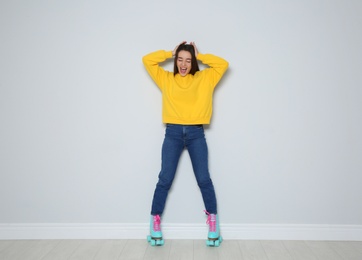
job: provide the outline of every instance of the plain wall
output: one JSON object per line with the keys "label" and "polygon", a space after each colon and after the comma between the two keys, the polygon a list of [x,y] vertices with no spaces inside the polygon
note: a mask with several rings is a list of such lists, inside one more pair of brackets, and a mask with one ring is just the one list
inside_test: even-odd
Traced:
{"label": "plain wall", "polygon": [[[172,50],[182,40],[195,41],[200,52],[217,54],[230,62],[230,68],[215,90],[213,123],[205,129],[209,148],[210,170],[216,189],[222,223],[362,224],[362,174],[362,72],[362,2],[358,0],[241,1],[237,0],[216,1],[130,1],[41,1],[0,1],[0,211],[0,223],[144,223],[148,221],[152,197],[160,167],[164,126],[161,121],[161,94],[142,65],[142,56],[158,49]],[[203,202],[193,174],[189,157],[186,150],[180,160],[177,176],[167,202],[164,221],[171,223],[199,223],[203,221]],[[165,67],[172,69],[170,61]]]}

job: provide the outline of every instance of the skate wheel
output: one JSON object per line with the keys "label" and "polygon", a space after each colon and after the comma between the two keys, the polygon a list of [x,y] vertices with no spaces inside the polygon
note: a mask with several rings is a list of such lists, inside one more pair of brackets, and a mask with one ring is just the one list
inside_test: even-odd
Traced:
{"label": "skate wheel", "polygon": [[206,245],[210,247],[219,247],[222,241],[222,237],[220,236],[218,239],[214,240],[209,240],[211,239],[206,240]]}
{"label": "skate wheel", "polygon": [[163,246],[164,244],[164,240],[157,240],[156,243],[157,246]]}
{"label": "skate wheel", "polygon": [[158,239],[152,238],[150,235],[149,237],[148,235],[147,240],[150,244],[152,246],[163,246],[164,244],[164,240],[162,238]]}

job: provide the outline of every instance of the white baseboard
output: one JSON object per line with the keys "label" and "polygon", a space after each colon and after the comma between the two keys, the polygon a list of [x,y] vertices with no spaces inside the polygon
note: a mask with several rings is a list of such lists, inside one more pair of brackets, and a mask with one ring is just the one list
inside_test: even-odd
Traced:
{"label": "white baseboard", "polygon": [[[0,240],[29,239],[145,239],[148,233],[148,224],[123,223],[115,224],[61,224],[56,223],[52,224],[0,224]],[[347,241],[362,241],[362,225],[308,225],[300,224],[296,225],[288,224],[224,224],[220,226],[223,239],[262,240],[314,240]],[[207,229],[206,225],[198,224],[163,224],[163,233],[165,239],[205,239],[207,233]]]}

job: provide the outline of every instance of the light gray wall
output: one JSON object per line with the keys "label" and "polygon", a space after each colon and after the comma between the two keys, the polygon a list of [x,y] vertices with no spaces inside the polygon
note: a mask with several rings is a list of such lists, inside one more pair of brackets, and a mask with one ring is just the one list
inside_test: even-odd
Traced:
{"label": "light gray wall", "polygon": [[[0,123],[0,223],[143,223],[148,221],[150,205],[160,166],[160,154],[164,131],[161,121],[161,94],[144,69],[141,60],[143,54],[160,49],[172,50],[181,40],[195,41],[201,52],[222,56],[230,62],[230,68],[215,92],[213,124],[206,131],[210,154],[210,169],[217,193],[220,215],[225,223],[362,224],[361,184],[362,160],[362,72],[362,2],[337,0],[263,1],[165,1],[30,1],[20,0],[0,2]],[[169,198],[164,218],[166,222],[195,223],[203,222],[203,203],[193,175],[189,157],[186,151],[181,158],[177,176]]]}

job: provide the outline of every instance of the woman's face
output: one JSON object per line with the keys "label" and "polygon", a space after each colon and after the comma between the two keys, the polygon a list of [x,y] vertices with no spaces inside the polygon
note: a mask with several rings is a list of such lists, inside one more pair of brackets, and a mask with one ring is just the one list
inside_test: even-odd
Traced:
{"label": "woman's face", "polygon": [[192,57],[190,52],[188,51],[182,50],[178,53],[177,64],[178,70],[180,75],[182,76],[186,76],[190,72],[191,68],[191,63]]}

